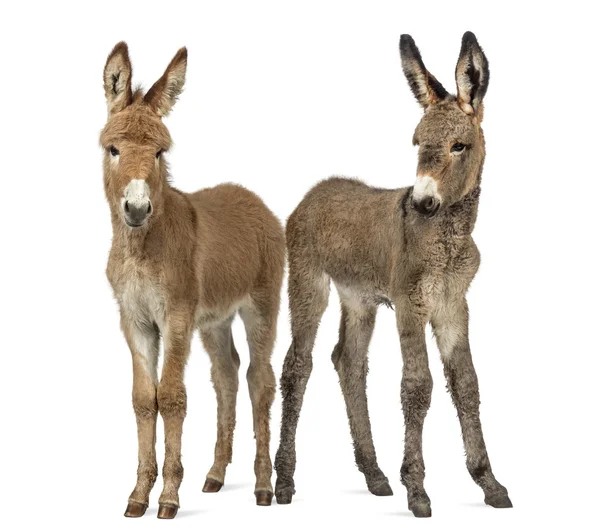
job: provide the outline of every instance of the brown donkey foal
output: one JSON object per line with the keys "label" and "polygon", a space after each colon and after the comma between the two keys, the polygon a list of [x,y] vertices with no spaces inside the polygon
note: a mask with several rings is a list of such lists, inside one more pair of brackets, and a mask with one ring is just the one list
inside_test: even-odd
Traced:
{"label": "brown donkey foal", "polygon": [[[215,493],[223,486],[226,468],[231,459],[240,360],[231,333],[232,320],[238,310],[245,325],[251,360],[247,375],[253,412],[256,447],[256,499],[258,505],[270,505],[272,499],[269,415],[275,391],[275,378],[270,362],[276,331],[276,325],[285,258],[285,240],[280,223],[256,195],[240,186],[226,184],[187,195],[170,186],[165,155],[172,142],[162,117],[167,115],[183,89],[188,51],[180,49],[162,76],[145,95],[140,90],[132,91],[131,80],[132,69],[126,44],[121,41],[110,53],[104,71],[104,85],[108,108],[108,120],[100,136],[104,154],[104,186],[111,213],[113,240],[106,273],[120,307],[121,325],[133,358],[133,404],[138,427],[139,455],[137,482],[124,515],[135,518],[144,514],[158,473],[155,449],[157,412],[163,417],[165,432],[164,488],[159,499],[158,518],[173,518],[179,506],[178,491],[183,475],[180,453],[183,421],[186,413],[184,371],[195,327],[198,331],[212,362],[212,378],[218,401],[218,427],[214,462],[202,491]],[[164,344],[164,361],[160,381],[157,374],[160,337]]]}
{"label": "brown donkey foal", "polygon": [[511,507],[506,489],[494,478],[486,450],[480,422],[478,385],[469,347],[466,291],[478,268],[480,256],[471,236],[476,218],[485,151],[482,128],[483,100],[489,80],[487,60],[474,35],[468,31],[464,36],[456,70],[457,96],[450,95],[426,69],[412,37],[404,34],[399,42],[403,69],[414,95],[425,111],[412,140],[419,148],[416,185],[391,191],[370,187],[358,180],[333,177],[311,189],[287,221],[287,235],[292,343],[286,357],[281,382],[283,406],[280,446],[274,463],[277,471],[276,494],[278,503],[290,503],[294,493],[295,435],[303,397],[312,366],[312,351],[319,321],[327,305],[330,280],[336,285],[341,301],[340,339],[332,354],[346,404],[358,468],[365,476],[368,488],[374,495],[392,495],[388,480],[378,466],[371,431],[366,394],[367,352],[379,304],[395,305],[403,362],[401,395],[405,424],[405,452],[400,476],[407,489],[409,507],[417,518],[431,516],[430,500],[424,489],[424,463],[422,453],[422,428],[431,398],[432,382],[426,349],[425,326],[431,322],[441,355],[451,397],[457,409],[465,447],[467,467],[474,481],[484,490],[486,504],[496,507]]}

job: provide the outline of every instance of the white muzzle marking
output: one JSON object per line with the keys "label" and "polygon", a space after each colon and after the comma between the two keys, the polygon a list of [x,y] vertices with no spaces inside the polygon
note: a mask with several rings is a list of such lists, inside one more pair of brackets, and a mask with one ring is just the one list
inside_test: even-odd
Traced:
{"label": "white muzzle marking", "polygon": [[413,198],[418,201],[426,197],[433,197],[441,203],[441,197],[438,191],[437,183],[435,179],[430,176],[418,176],[413,189]]}
{"label": "white muzzle marking", "polygon": [[148,205],[150,198],[150,189],[145,180],[139,179],[132,179],[125,189],[122,201],[122,206],[126,201],[131,205],[138,207],[142,207]]}

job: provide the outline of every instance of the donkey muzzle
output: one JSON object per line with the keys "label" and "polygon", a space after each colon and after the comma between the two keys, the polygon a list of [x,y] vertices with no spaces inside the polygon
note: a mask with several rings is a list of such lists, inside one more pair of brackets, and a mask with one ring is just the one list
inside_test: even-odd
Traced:
{"label": "donkey muzzle", "polygon": [[426,174],[418,175],[418,176],[412,192],[411,204],[418,213],[429,218],[434,216],[439,210],[441,203],[441,197],[438,191],[438,185],[436,179]]}
{"label": "donkey muzzle", "polygon": [[124,205],[125,221],[131,227],[138,227],[143,225],[152,212],[152,205],[149,200],[146,202],[133,202],[125,201]]}
{"label": "donkey muzzle", "polygon": [[148,185],[145,180],[136,179],[132,179],[125,189],[122,201],[123,214],[126,222],[130,227],[139,227],[143,225],[152,212],[152,204],[150,200],[150,190]]}
{"label": "donkey muzzle", "polygon": [[432,217],[436,214],[439,209],[440,205],[440,201],[432,196],[425,196],[418,199],[412,198],[412,204],[413,208],[420,214],[427,217]]}

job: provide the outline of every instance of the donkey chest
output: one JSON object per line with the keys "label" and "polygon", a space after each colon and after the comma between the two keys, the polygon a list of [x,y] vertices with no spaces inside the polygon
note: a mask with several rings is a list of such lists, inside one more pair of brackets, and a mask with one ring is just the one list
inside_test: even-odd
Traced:
{"label": "donkey chest", "polygon": [[431,249],[431,254],[423,256],[418,268],[419,274],[412,277],[419,288],[425,299],[433,303],[451,293],[463,293],[467,290],[479,267],[480,255],[471,237],[458,237],[438,241]]}
{"label": "donkey chest", "polygon": [[149,327],[155,324],[162,330],[164,325],[165,309],[165,299],[163,291],[157,277],[152,275],[143,269],[130,264],[123,268],[115,278],[111,281],[115,295],[122,313],[130,320],[140,326]]}

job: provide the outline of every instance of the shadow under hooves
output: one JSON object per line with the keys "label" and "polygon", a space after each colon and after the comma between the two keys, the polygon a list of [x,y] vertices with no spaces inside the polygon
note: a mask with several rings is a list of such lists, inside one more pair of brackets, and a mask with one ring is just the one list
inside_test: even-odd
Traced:
{"label": "shadow under hooves", "polygon": [[400,517],[413,518],[414,516],[412,512],[408,511],[399,511],[395,512],[390,512],[386,514],[388,515],[398,517]]}
{"label": "shadow under hooves", "polygon": [[204,513],[202,510],[197,509],[195,510],[180,510],[177,515],[178,519],[195,516]]}

